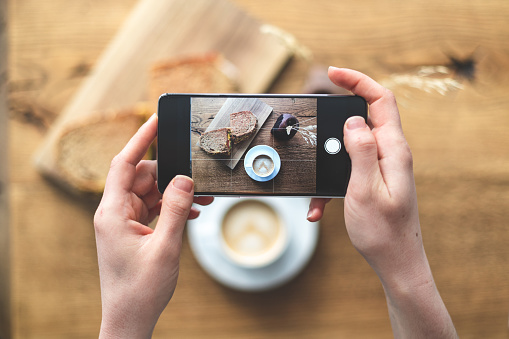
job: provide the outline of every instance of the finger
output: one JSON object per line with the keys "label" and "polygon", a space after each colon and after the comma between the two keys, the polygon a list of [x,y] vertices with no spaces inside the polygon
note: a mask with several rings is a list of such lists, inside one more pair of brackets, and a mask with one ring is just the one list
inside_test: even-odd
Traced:
{"label": "finger", "polygon": [[[329,77],[334,83],[351,91],[355,94],[362,96],[370,103],[370,113],[369,121],[372,132],[376,141],[379,164],[378,172],[380,172],[390,192],[393,187],[399,187],[411,184],[413,178],[410,174],[412,169],[412,159],[409,147],[404,136],[397,106],[396,101],[392,92],[386,89],[375,81],[367,76],[359,72],[347,69],[341,69],[329,67]],[[364,139],[361,143],[368,140]]]}
{"label": "finger", "polygon": [[148,121],[143,124],[136,133],[129,141],[120,154],[125,161],[135,166],[138,164],[145,155],[147,153],[148,149],[155,138],[157,133],[157,115],[153,114]]}
{"label": "finger", "polygon": [[312,198],[310,202],[307,218],[308,221],[313,222],[319,221],[322,218],[325,207],[325,205],[332,199],[328,198]]}
{"label": "finger", "polygon": [[194,198],[194,202],[200,205],[205,206],[210,204],[214,201],[214,197],[208,196],[200,196]]}
{"label": "finger", "polygon": [[141,160],[136,167],[136,175],[135,180],[132,187],[132,192],[139,196],[143,196],[151,191],[157,179],[157,164],[155,160]]}
{"label": "finger", "polygon": [[136,172],[135,170],[137,165],[146,153],[150,145],[156,137],[157,131],[157,116],[154,114],[148,121],[144,123],[130,140],[124,148],[112,161],[109,173],[106,181],[105,192],[111,192],[130,191],[134,182]]}
{"label": "finger", "polygon": [[376,139],[362,117],[355,116],[348,119],[345,124],[344,131],[344,139],[345,147],[351,159],[352,167],[350,181],[348,186],[347,193],[354,192],[361,197],[371,198],[373,190],[378,190],[383,182],[381,171],[380,171]]}
{"label": "finger", "polygon": [[368,76],[354,70],[329,67],[328,73],[330,80],[338,86],[346,89],[366,99],[370,106],[370,119],[375,129],[385,125],[389,125],[401,131],[401,124],[399,114],[394,96],[390,91],[379,84]]}
{"label": "finger", "polygon": [[338,68],[331,66],[328,70],[328,75],[331,81],[338,86],[348,90],[357,95],[364,97],[370,106],[383,97],[385,93],[386,89],[368,76],[360,72],[354,70],[342,68]]}
{"label": "finger", "polygon": [[159,220],[158,220],[155,232],[157,237],[162,241],[167,244],[176,246],[181,244],[182,234],[186,221],[190,213],[193,201],[194,188],[194,184],[191,178],[181,175],[177,175],[170,183],[167,187],[163,195],[161,210]]}

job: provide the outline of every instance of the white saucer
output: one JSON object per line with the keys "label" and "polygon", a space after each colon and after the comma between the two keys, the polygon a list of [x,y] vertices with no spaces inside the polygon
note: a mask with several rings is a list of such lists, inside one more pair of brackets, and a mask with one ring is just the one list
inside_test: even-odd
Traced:
{"label": "white saucer", "polygon": [[[233,289],[252,292],[269,290],[280,286],[290,281],[306,266],[315,250],[319,231],[318,223],[311,223],[306,220],[309,202],[308,198],[282,198],[278,197],[262,198],[217,198],[210,206],[200,206],[201,213],[198,219],[188,221],[187,232],[192,251],[200,265],[209,275],[222,284]],[[246,199],[253,199],[260,200],[272,206],[277,206],[276,210],[286,214],[282,217],[288,221],[290,239],[286,250],[279,259],[267,266],[259,268],[247,268],[236,265],[226,257],[222,250],[219,235],[222,218],[228,209],[235,204]]]}

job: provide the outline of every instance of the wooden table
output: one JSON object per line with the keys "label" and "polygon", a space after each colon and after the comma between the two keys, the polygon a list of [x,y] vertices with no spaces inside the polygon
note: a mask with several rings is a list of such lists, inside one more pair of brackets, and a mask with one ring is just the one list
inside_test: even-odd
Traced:
{"label": "wooden table", "polygon": [[[238,5],[262,20],[290,32],[313,53],[312,63],[350,67],[367,73],[392,88],[398,98],[405,132],[413,152],[423,238],[436,283],[462,338],[508,338],[507,326],[509,305],[509,138],[507,134],[509,97],[509,2],[501,0],[481,1],[399,1],[393,0],[352,2],[319,0],[313,1],[235,0]],[[2,173],[9,169],[9,225],[2,224],[2,245],[10,232],[10,259],[6,245],[1,248],[1,309],[10,309],[0,322],[1,338],[8,337],[10,323],[12,338],[87,338],[96,336],[100,325],[100,296],[96,253],[92,217],[98,202],[75,198],[41,178],[33,169],[31,158],[50,125],[73,94],[134,4],[135,0],[48,1],[12,0],[9,4],[9,128],[8,149],[2,143]],[[321,225],[321,235],[316,252],[309,265],[295,280],[275,291],[259,294],[234,292],[218,284],[201,270],[185,241],[178,287],[172,300],[161,317],[154,334],[155,338],[294,337],[317,338],[392,338],[383,292],[377,277],[351,245],[343,224],[342,200],[335,200],[329,205]],[[270,91],[276,93],[300,92],[311,63],[298,58],[288,65]]]}

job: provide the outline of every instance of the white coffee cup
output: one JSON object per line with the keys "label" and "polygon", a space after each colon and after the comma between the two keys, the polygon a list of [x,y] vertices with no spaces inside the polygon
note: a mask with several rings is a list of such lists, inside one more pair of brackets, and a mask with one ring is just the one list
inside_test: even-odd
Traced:
{"label": "white coffee cup", "polygon": [[249,268],[255,268],[267,266],[274,262],[281,257],[288,245],[289,234],[287,225],[281,214],[277,211],[277,207],[256,199],[246,199],[234,204],[225,212],[220,225],[220,241],[223,252],[228,259],[237,265]]}
{"label": "white coffee cup", "polygon": [[268,181],[274,179],[279,172],[281,165],[281,160],[276,150],[267,145],[258,145],[251,148],[247,153],[244,160],[244,167],[247,174],[254,180],[262,182]]}

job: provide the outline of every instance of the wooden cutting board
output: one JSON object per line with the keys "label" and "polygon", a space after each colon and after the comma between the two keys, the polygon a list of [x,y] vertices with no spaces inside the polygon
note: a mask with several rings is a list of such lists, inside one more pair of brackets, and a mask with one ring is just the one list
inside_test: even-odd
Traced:
{"label": "wooden cutting board", "polygon": [[[228,98],[217,113],[212,121],[206,129],[205,132],[207,132],[221,128],[230,126],[230,114],[235,112],[246,111],[252,112],[258,118],[255,133],[249,138],[233,146],[233,150],[230,159],[226,164],[229,168],[234,169],[257,134],[273,110],[273,108],[257,98]],[[199,147],[199,143],[194,145],[197,152],[202,152]],[[203,121],[207,119],[199,119]]]}
{"label": "wooden cutting board", "polygon": [[238,70],[240,91],[246,93],[258,93],[266,91],[293,53],[291,47],[287,46],[279,35],[263,33],[272,30],[247,14],[227,0],[141,0],[136,6],[113,40],[99,59],[92,73],[85,81],[51,128],[43,144],[35,155],[35,164],[39,171],[57,180],[61,178],[56,162],[56,144],[67,127],[83,119],[87,119],[107,110],[116,110],[133,106],[136,103],[147,99],[148,71],[154,62],[168,58],[214,51],[222,53]]}

